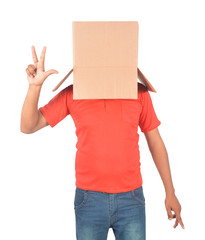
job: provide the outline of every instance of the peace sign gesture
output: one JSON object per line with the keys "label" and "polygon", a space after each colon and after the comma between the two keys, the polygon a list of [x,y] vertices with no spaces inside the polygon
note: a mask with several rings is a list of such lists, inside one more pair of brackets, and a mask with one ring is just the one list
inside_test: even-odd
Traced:
{"label": "peace sign gesture", "polygon": [[36,54],[35,47],[33,46],[31,47],[32,51],[32,55],[34,63],[35,64],[31,64],[26,68],[27,78],[27,79],[30,85],[42,86],[43,83],[48,76],[54,73],[58,73],[59,72],[53,69],[49,70],[45,72],[44,69],[44,63],[45,59],[46,47],[44,47],[41,54],[39,62]]}

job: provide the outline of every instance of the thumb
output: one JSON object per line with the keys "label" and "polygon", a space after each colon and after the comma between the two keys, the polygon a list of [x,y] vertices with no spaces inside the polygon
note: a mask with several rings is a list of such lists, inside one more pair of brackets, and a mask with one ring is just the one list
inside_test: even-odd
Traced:
{"label": "thumb", "polygon": [[49,75],[56,73],[56,74],[60,73],[56,70],[52,69],[50,70],[49,70],[45,72],[46,76],[46,77],[51,76]]}
{"label": "thumb", "polygon": [[171,211],[171,208],[168,208],[167,210],[168,218],[170,221],[173,217],[174,219],[174,216]]}

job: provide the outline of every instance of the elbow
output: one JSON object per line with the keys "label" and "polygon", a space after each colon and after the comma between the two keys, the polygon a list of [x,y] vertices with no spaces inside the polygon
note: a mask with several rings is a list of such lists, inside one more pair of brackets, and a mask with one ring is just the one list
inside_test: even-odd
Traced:
{"label": "elbow", "polygon": [[165,145],[163,141],[158,141],[160,142],[156,142],[155,144],[149,146],[149,149],[152,155],[158,153],[162,153],[160,154],[164,153],[168,153],[167,152]]}
{"label": "elbow", "polygon": [[25,128],[21,123],[20,128],[20,132],[24,133],[25,134],[30,134],[34,132],[30,129]]}
{"label": "elbow", "polygon": [[160,149],[164,147],[165,147],[162,139],[158,139],[158,140],[151,142],[148,143],[148,144],[150,151],[153,151],[160,148]]}
{"label": "elbow", "polygon": [[21,129],[20,130],[21,132],[25,134],[31,134],[32,132],[27,130]]}
{"label": "elbow", "polygon": [[32,132],[24,131],[20,131],[25,134],[30,134],[34,132]]}

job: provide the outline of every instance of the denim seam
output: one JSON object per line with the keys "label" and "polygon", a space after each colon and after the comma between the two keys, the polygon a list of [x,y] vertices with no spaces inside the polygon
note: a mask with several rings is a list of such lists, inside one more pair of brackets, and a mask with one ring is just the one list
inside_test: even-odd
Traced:
{"label": "denim seam", "polygon": [[134,190],[132,191],[130,191],[132,198],[139,203],[143,205],[145,204],[145,202],[134,194]]}
{"label": "denim seam", "polygon": [[78,213],[80,208],[81,208],[86,204],[88,197],[88,193],[86,192],[84,192],[84,197],[82,202],[79,206],[75,207],[76,211],[76,215]]}

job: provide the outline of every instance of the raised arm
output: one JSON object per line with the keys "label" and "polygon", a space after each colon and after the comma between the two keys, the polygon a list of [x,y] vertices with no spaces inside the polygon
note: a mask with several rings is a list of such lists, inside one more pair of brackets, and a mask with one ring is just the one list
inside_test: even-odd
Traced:
{"label": "raised arm", "polygon": [[32,55],[34,63],[34,65],[30,64],[26,70],[27,75],[27,79],[29,83],[29,85],[26,97],[22,108],[20,128],[21,132],[26,133],[32,133],[48,125],[47,121],[38,109],[38,104],[41,88],[46,78],[50,75],[54,73],[58,73],[58,71],[52,69],[45,72],[44,69],[44,63],[45,59],[46,47],[43,48],[39,62],[38,60],[34,46],[32,46]]}

